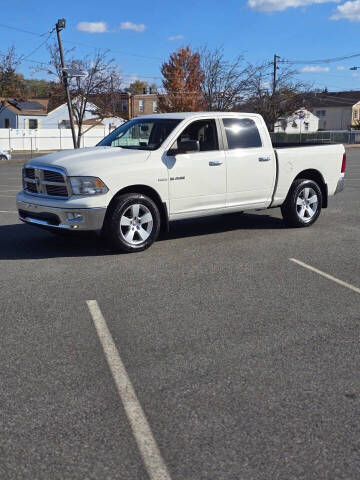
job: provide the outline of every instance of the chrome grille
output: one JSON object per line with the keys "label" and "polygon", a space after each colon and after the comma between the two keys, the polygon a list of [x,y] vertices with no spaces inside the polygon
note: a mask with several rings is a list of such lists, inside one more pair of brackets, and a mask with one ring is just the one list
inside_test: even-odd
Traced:
{"label": "chrome grille", "polygon": [[29,193],[38,195],[58,197],[66,197],[70,196],[69,190],[65,173],[59,169],[46,167],[40,167],[36,166],[34,167],[25,167],[23,170],[23,178],[24,190]]}
{"label": "chrome grille", "polygon": [[59,196],[63,196],[67,197],[68,195],[67,189],[65,185],[58,185],[60,186],[54,185],[46,185],[46,192],[48,195]]}
{"label": "chrome grille", "polygon": [[43,172],[44,176],[44,180],[54,182],[64,183],[64,178],[62,174],[60,173],[48,170],[44,170]]}
{"label": "chrome grille", "polygon": [[33,168],[26,168],[24,169],[25,175],[23,175],[29,178],[34,179],[35,177],[35,173]]}

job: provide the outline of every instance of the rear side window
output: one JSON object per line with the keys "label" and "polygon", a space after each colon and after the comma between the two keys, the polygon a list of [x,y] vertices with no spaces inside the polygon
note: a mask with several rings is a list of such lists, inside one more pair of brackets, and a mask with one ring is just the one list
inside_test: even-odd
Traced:
{"label": "rear side window", "polygon": [[228,145],[228,149],[244,148],[248,148],[261,147],[262,143],[258,129],[255,123],[252,119],[246,118],[241,119],[237,118],[223,118],[222,120],[225,128]]}

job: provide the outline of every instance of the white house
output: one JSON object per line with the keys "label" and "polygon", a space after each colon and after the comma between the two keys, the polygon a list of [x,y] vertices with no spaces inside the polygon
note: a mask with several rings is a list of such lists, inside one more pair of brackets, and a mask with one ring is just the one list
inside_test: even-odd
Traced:
{"label": "white house", "polygon": [[320,130],[348,130],[354,127],[358,127],[360,123],[360,91],[351,91],[331,92],[325,91],[309,95],[306,99],[307,110],[301,109],[305,114],[305,118],[300,123],[299,115],[299,111],[288,118],[279,120],[276,125],[275,132],[300,133],[300,126],[302,132],[310,132]]}
{"label": "white house", "polygon": [[[67,105],[66,103],[48,112],[49,99],[31,99],[26,101],[8,100],[3,100],[3,105],[0,109],[0,128],[25,129],[33,130],[34,129],[47,129],[70,128],[70,124]],[[100,121],[90,111],[95,110],[95,106],[88,103],[88,111],[84,115],[85,124],[89,125],[93,124],[95,129],[98,125],[102,127],[107,126],[110,131],[125,121],[121,117],[107,118]]]}
{"label": "white house", "polygon": [[319,127],[319,118],[311,112],[305,109],[299,109],[287,118],[279,119],[274,128],[274,132],[295,133],[303,133],[316,132]]}

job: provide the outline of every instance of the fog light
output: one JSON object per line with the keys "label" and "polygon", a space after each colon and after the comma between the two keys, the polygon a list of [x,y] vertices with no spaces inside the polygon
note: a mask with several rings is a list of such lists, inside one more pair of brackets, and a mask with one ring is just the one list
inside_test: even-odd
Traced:
{"label": "fog light", "polygon": [[83,217],[80,213],[74,212],[67,212],[67,222],[72,224],[76,223],[80,223],[83,222]]}

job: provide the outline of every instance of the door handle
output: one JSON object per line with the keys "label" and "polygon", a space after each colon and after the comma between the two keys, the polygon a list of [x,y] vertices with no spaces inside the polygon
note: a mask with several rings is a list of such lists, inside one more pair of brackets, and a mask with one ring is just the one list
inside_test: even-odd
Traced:
{"label": "door handle", "polygon": [[271,160],[271,158],[269,157],[260,157],[258,158],[259,162],[266,162]]}
{"label": "door handle", "polygon": [[217,166],[222,165],[223,162],[219,161],[209,161],[209,166]]}

